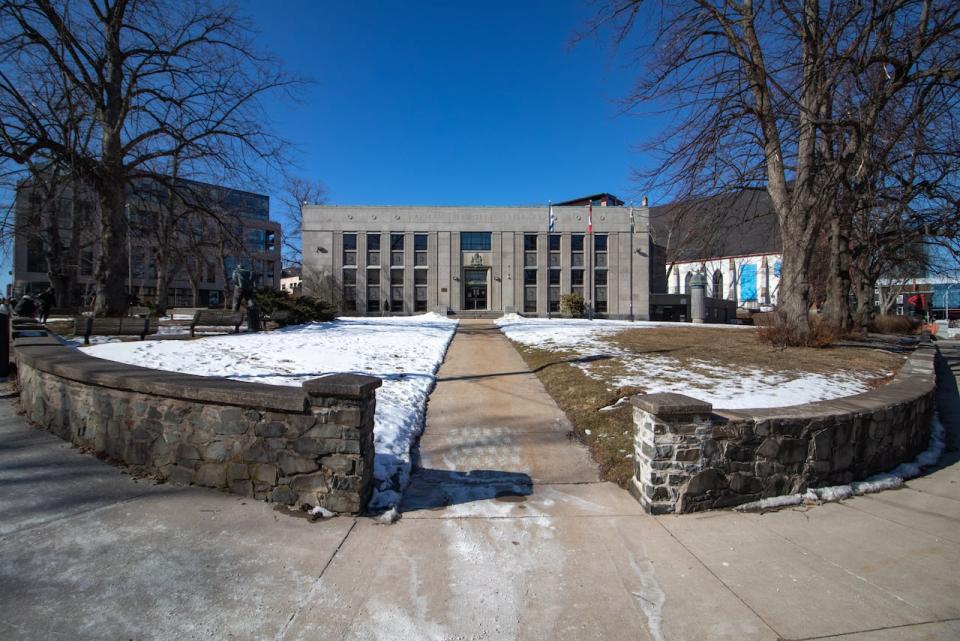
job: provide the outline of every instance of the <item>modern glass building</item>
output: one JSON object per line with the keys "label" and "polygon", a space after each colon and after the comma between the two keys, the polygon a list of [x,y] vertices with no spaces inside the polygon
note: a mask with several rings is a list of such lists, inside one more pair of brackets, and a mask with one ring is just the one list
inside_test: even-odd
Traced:
{"label": "modern glass building", "polygon": [[562,295],[579,292],[598,317],[648,319],[650,290],[664,290],[663,250],[653,245],[649,233],[647,208],[592,205],[592,232],[589,228],[590,206],[554,206],[552,218],[548,207],[308,206],[303,211],[303,291],[333,301],[343,313],[363,315],[408,314],[427,312],[496,314],[514,312],[537,316],[559,315]]}

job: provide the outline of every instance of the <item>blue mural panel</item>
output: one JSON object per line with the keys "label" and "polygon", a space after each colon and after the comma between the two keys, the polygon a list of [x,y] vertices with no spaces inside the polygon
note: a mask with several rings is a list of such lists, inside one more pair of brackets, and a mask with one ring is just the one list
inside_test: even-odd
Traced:
{"label": "blue mural panel", "polygon": [[742,266],[740,274],[740,299],[743,301],[757,301],[757,267],[753,264],[747,264]]}
{"label": "blue mural panel", "polygon": [[781,276],[782,264],[779,260],[774,263],[774,265],[773,269],[774,275],[778,278],[782,277]]}

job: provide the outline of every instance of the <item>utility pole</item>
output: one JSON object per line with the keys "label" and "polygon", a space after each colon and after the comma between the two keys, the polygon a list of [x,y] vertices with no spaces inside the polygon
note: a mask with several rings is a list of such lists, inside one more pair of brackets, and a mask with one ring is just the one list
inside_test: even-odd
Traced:
{"label": "utility pole", "polygon": [[633,302],[634,298],[633,269],[634,241],[634,231],[635,227],[634,218],[634,209],[631,203],[629,215],[630,217],[630,240],[629,247],[630,251],[629,268],[629,320],[633,322],[634,318]]}

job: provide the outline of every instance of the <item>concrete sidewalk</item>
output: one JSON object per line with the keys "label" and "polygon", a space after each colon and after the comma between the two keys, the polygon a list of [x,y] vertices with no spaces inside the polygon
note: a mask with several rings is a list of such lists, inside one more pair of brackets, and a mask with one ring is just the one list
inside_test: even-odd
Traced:
{"label": "concrete sidewalk", "polygon": [[274,510],[272,506],[211,491],[140,483],[24,422],[10,398],[0,402],[0,639],[650,639],[654,640],[783,639],[903,640],[960,638],[960,469],[957,461],[960,403],[950,367],[960,369],[960,349],[940,343],[947,357],[939,406],[952,438],[944,467],[901,489],[812,508],[757,515],[717,512],[677,517],[650,517],[621,489],[600,481],[586,451],[569,437],[565,418],[504,338],[489,325],[465,322],[452,343],[430,402],[419,470],[406,496],[404,518],[392,527],[344,517],[314,523]]}

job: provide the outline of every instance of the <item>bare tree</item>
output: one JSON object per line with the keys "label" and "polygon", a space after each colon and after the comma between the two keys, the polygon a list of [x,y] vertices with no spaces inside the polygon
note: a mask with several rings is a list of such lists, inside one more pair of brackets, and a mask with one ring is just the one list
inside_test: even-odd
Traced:
{"label": "bare tree", "polygon": [[[612,30],[619,45],[637,40],[646,69],[629,101],[633,105],[658,101],[674,111],[673,126],[646,148],[660,152],[661,163],[647,176],[687,198],[754,186],[766,188],[779,222],[783,259],[778,311],[801,336],[809,332],[810,274],[821,232],[840,216],[834,231],[834,255],[840,256],[847,208],[862,209],[871,195],[858,187],[875,183],[886,171],[884,163],[872,162],[875,140],[886,136],[887,116],[912,93],[928,86],[946,91],[955,83],[960,6],[943,0],[878,0],[874,2],[798,0],[765,3],[699,0],[692,2],[613,0],[604,5],[590,31]],[[649,38],[634,28],[640,23],[654,30]],[[839,259],[834,272],[844,271]]]}
{"label": "bare tree", "polygon": [[248,25],[229,6],[210,1],[171,4],[155,0],[92,0],[69,2],[50,0],[0,0],[0,135],[5,143],[0,149],[0,157],[21,166],[40,153],[57,159],[70,156],[70,143],[46,124],[57,119],[55,106],[31,96],[31,78],[47,79],[87,105],[74,129],[94,132],[90,147],[75,159],[96,195],[100,212],[100,250],[95,271],[98,313],[118,313],[124,309],[127,250],[125,208],[131,181],[139,176],[163,174],[164,165],[175,157],[190,164],[193,171],[210,176],[252,176],[279,156],[284,146],[268,129],[259,98],[269,91],[291,88],[298,83],[281,72],[275,61],[254,52]]}
{"label": "bare tree", "polygon": [[285,266],[301,267],[303,254],[302,243],[303,208],[308,205],[323,204],[327,199],[327,188],[320,180],[312,180],[296,177],[289,177],[286,181],[282,202],[284,207],[283,240],[283,259]]}

